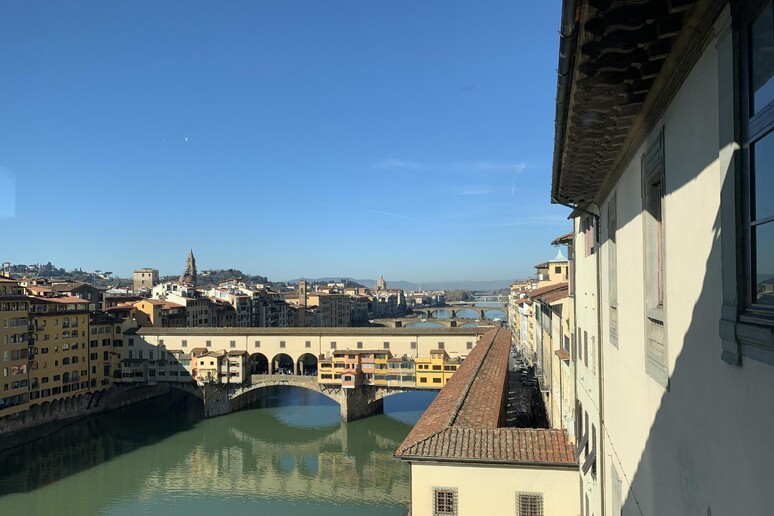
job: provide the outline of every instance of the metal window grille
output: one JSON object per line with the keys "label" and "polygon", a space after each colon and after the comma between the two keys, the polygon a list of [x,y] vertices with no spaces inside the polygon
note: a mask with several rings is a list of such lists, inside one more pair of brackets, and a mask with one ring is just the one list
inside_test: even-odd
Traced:
{"label": "metal window grille", "polygon": [[254,347],[256,348],[260,348],[260,341],[254,341]]}
{"label": "metal window grille", "polygon": [[544,516],[543,499],[543,495],[538,493],[517,493],[517,498],[516,502],[517,510],[517,516]]}
{"label": "metal window grille", "polygon": [[456,489],[439,489],[437,488],[433,490],[433,515],[436,516],[457,515],[457,493]]}
{"label": "metal window grille", "polygon": [[305,348],[311,348],[311,341],[305,341]]}

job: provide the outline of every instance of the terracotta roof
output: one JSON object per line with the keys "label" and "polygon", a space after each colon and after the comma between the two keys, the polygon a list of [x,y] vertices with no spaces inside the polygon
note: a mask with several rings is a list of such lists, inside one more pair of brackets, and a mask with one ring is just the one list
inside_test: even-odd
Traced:
{"label": "terracotta roof", "polygon": [[538,463],[559,466],[576,467],[573,450],[565,430],[510,428],[499,428],[506,392],[508,360],[512,336],[506,329],[494,329],[485,334],[428,408],[395,453],[398,458],[416,460],[435,460],[522,463]]}
{"label": "terracotta roof", "polygon": [[476,428],[450,427],[405,450],[404,456],[450,459],[475,460],[483,462],[532,463],[577,466],[572,445],[568,441],[566,431],[554,429],[504,428]]}
{"label": "terracotta roof", "polygon": [[573,241],[574,234],[573,232],[569,232],[569,233],[564,234],[554,239],[551,244],[554,245],[571,244]]}
{"label": "terracotta roof", "polygon": [[543,295],[559,290],[568,288],[568,283],[564,282],[565,283],[558,283],[545,286],[540,288],[525,292],[526,295],[530,298],[538,298]]}
{"label": "terracotta roof", "polygon": [[552,291],[541,294],[533,297],[538,300],[547,303],[551,303],[565,298],[569,296],[569,291],[567,283],[564,283],[559,285],[561,287]]}
{"label": "terracotta roof", "polygon": [[36,299],[33,301],[37,302],[41,301],[58,303],[63,304],[87,304],[90,302],[79,297],[71,296],[64,296],[62,297],[48,297],[40,299]]}
{"label": "terracotta roof", "polygon": [[314,327],[286,327],[222,328],[194,327],[177,328],[159,327],[144,327],[138,332],[143,335],[168,336],[188,336],[199,335],[203,336],[210,335],[214,336],[275,335],[343,336],[369,335],[374,336],[388,335],[405,336],[430,335],[436,336],[453,335],[481,335],[485,333],[481,327],[431,328],[399,328],[377,327],[354,327],[336,328]]}

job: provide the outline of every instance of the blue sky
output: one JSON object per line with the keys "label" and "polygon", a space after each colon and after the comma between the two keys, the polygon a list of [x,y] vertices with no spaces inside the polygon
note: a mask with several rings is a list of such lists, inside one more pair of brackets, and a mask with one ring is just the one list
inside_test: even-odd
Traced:
{"label": "blue sky", "polygon": [[200,268],[237,268],[274,279],[341,275],[421,281],[519,278],[534,272],[533,265],[556,255],[549,241],[570,229],[566,208],[549,204],[560,1],[275,1],[211,2],[3,2],[0,7],[0,230],[3,236],[0,261],[30,263],[51,261],[60,267],[109,270],[126,276],[133,268],[151,266],[168,275],[181,272],[189,246],[193,248]]}

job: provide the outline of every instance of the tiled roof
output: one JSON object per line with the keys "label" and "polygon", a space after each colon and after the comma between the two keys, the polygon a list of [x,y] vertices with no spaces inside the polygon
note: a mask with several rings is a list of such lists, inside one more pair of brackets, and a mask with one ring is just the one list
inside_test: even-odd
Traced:
{"label": "tiled roof", "polygon": [[563,283],[555,286],[560,287],[551,291],[538,295],[532,295],[533,298],[546,303],[552,303],[561,299],[568,297],[569,291],[567,283]]}
{"label": "tiled roof", "polygon": [[555,283],[557,284],[552,284],[525,292],[526,295],[531,298],[534,298],[539,296],[562,288],[566,288],[568,284],[566,283]]}
{"label": "tiled roof", "polygon": [[274,327],[238,328],[231,327],[225,328],[192,327],[174,328],[144,327],[138,332],[142,335],[161,336],[210,335],[215,336],[286,335],[335,336],[354,336],[359,335],[368,336],[393,335],[397,336],[450,335],[480,335],[484,333],[481,327],[431,328],[404,328],[370,327],[329,328],[313,327],[290,327],[278,328]]}
{"label": "tiled roof", "polygon": [[568,441],[566,431],[553,429],[510,428],[472,428],[454,426],[434,435],[405,450],[403,455],[414,457],[473,460],[484,462],[531,463],[567,464],[577,468],[572,445]]}
{"label": "tiled roof", "polygon": [[458,460],[486,462],[535,463],[575,467],[574,453],[565,430],[512,428],[499,428],[507,387],[508,358],[511,342],[511,333],[504,329],[494,329],[485,334],[428,408],[395,453],[398,458],[416,460]]}
{"label": "tiled roof", "polygon": [[569,232],[569,233],[564,234],[556,238],[552,241],[552,245],[571,244],[573,241],[574,234],[573,232]]}

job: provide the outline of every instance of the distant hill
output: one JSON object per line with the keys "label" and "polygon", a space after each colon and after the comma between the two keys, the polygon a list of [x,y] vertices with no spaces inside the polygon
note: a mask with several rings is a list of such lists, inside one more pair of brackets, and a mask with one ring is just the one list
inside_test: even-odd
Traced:
{"label": "distant hill", "polygon": [[[395,289],[401,289],[407,291],[416,291],[422,289],[427,291],[432,290],[458,290],[481,291],[491,291],[509,288],[513,280],[502,280],[480,281],[471,280],[427,282],[417,283],[400,280],[392,280],[386,278],[388,288]],[[355,279],[344,277],[324,277],[320,278],[303,278],[310,282],[351,281],[361,284],[369,288],[374,288],[376,284],[376,280],[372,279]],[[288,283],[296,283],[298,279],[288,280]]]}

